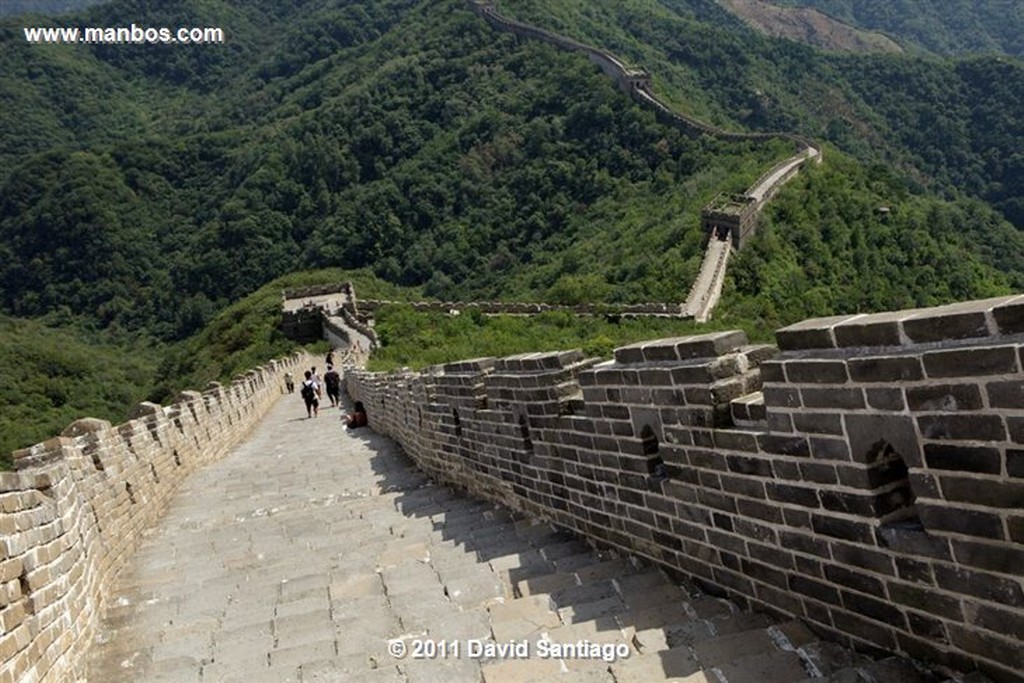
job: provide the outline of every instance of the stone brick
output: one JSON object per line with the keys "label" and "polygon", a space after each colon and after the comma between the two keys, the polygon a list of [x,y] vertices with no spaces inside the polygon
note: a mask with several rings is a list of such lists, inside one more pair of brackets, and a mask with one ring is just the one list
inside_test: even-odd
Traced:
{"label": "stone brick", "polygon": [[1024,417],[1013,417],[1011,416],[1006,418],[1006,423],[1010,438],[1015,443],[1019,443],[1024,444]]}
{"label": "stone brick", "polygon": [[834,439],[815,437],[811,437],[810,440],[812,456],[816,459],[820,459],[838,461],[849,461],[850,457],[850,452],[849,447],[846,441],[841,439]]}
{"label": "stone brick", "polygon": [[814,514],[812,518],[812,527],[814,531],[825,536],[847,540],[855,542],[868,544],[873,543],[874,539],[873,529],[869,524],[831,516],[824,514]]}
{"label": "stone brick", "polygon": [[810,455],[810,450],[809,443],[806,437],[800,436],[794,436],[763,434],[759,434],[757,438],[762,451],[769,454],[777,454],[801,457],[806,457]]}
{"label": "stone brick", "polygon": [[784,369],[784,363],[780,360],[769,360],[760,365],[762,381],[767,382],[785,382],[786,380]]}
{"label": "stone brick", "polygon": [[717,357],[734,351],[747,344],[748,340],[746,334],[741,331],[734,330],[706,334],[680,340],[676,345],[677,353],[680,359]]}
{"label": "stone brick", "polygon": [[1017,608],[1024,607],[1024,589],[1018,579],[1002,577],[963,567],[936,564],[934,568],[935,579],[939,586],[950,593],[962,594]]}
{"label": "stone brick", "polygon": [[1007,519],[1007,527],[1010,540],[1016,543],[1024,544],[1024,516],[1012,516]]}
{"label": "stone brick", "polygon": [[982,347],[945,351],[938,351],[926,353],[923,358],[924,366],[928,376],[933,378],[954,377],[975,377],[980,376],[1010,374],[1018,372],[1019,367],[1015,347]]}
{"label": "stone brick", "polygon": [[747,475],[751,475],[769,478],[773,476],[773,472],[770,460],[766,458],[727,455],[726,460],[728,465],[729,471]]}
{"label": "stone brick", "polygon": [[976,384],[964,384],[950,385],[939,385],[907,388],[906,393],[907,403],[911,410],[923,412],[942,412],[980,410],[983,406],[981,391]]}
{"label": "stone brick", "polygon": [[782,484],[774,482],[770,482],[766,484],[766,492],[769,499],[782,503],[816,509],[820,507],[817,491],[814,489],[806,487]]}
{"label": "stone brick", "polygon": [[898,411],[902,411],[906,408],[903,393],[900,389],[892,388],[865,388],[865,395],[869,407],[879,410]]}
{"label": "stone brick", "polygon": [[790,433],[794,431],[790,412],[789,413],[776,410],[766,414],[766,423],[769,431],[777,434]]}
{"label": "stone brick", "polygon": [[890,553],[883,552],[860,545],[853,545],[837,540],[829,542],[833,560],[837,563],[867,569],[877,574],[883,574],[889,576],[895,576],[895,571],[893,559]]}
{"label": "stone brick", "polygon": [[894,346],[901,344],[899,322],[906,314],[902,312],[884,312],[862,316],[852,320],[840,323],[833,328],[837,347]]}
{"label": "stone brick", "polygon": [[855,358],[848,361],[849,372],[852,380],[860,382],[892,382],[919,380],[924,377],[920,359],[914,356],[904,356],[900,357],[879,357]]}
{"label": "stone brick", "polygon": [[715,447],[719,449],[748,452],[757,452],[758,448],[757,440],[754,434],[745,431],[720,429],[713,432],[713,442]]}
{"label": "stone brick", "polygon": [[906,468],[899,459],[890,458],[873,464],[869,466],[857,465],[851,465],[847,466],[837,463],[835,465],[839,478],[839,483],[845,486],[863,489],[876,489],[907,477]]}
{"label": "stone brick", "polygon": [[803,405],[809,408],[828,408],[840,410],[859,410],[865,407],[863,391],[858,388],[839,388],[835,387],[823,388],[805,387],[800,390]]}
{"label": "stone brick", "polygon": [[848,609],[857,613],[902,629],[907,628],[904,612],[897,607],[885,601],[859,593],[843,590],[841,593],[843,605]]}
{"label": "stone brick", "polygon": [[835,587],[821,581],[816,580],[796,575],[791,575],[789,581],[789,589],[795,593],[816,599],[829,604],[833,604],[839,602],[839,592]]}
{"label": "stone brick", "polygon": [[947,500],[964,502],[996,508],[1024,508],[1024,482],[1006,481],[982,477],[956,476],[948,476],[942,475],[940,479],[942,490]]}
{"label": "stone brick", "polygon": [[799,384],[841,384],[849,381],[845,362],[836,360],[795,360],[786,362],[786,374],[790,383]]}
{"label": "stone brick", "polygon": [[1024,564],[1024,548],[957,539],[951,539],[955,559],[961,564],[978,569],[1012,575],[1019,575],[1020,569]]}
{"label": "stone brick", "polygon": [[931,563],[909,558],[896,556],[895,561],[898,577],[906,581],[922,585],[933,585],[935,581],[932,574]]}
{"label": "stone brick", "polygon": [[[996,635],[986,633],[956,624],[951,624],[947,627],[953,645],[976,656],[980,656],[1002,664],[1014,671],[1024,671],[1024,648],[1019,647],[1019,642]],[[1007,677],[1006,681],[1013,680]]]}
{"label": "stone brick", "polygon": [[1019,612],[1012,612],[1000,606],[982,605],[972,606],[969,612],[973,613],[972,623],[999,634],[1011,637],[1019,641],[1024,641],[1024,616]]}
{"label": "stone brick", "polygon": [[758,501],[739,498],[737,501],[737,513],[746,517],[751,517],[771,523],[780,524],[784,522],[782,512],[777,504],[769,504]]}
{"label": "stone brick", "polygon": [[807,320],[789,326],[776,331],[776,339],[781,350],[788,350],[834,348],[836,344],[833,329],[837,324],[863,317],[861,314],[853,314]]}
{"label": "stone brick", "polygon": [[907,615],[908,622],[911,632],[928,640],[939,643],[944,643],[948,642],[948,636],[945,629],[945,621],[913,612],[908,612]]}
{"label": "stone brick", "polygon": [[[800,394],[798,390],[789,387],[765,386],[762,390],[766,407],[795,408],[799,408],[801,404]],[[769,410],[769,418],[772,416]]]}
{"label": "stone brick", "polygon": [[902,324],[904,333],[911,342],[918,343],[925,343],[941,341],[985,337],[989,334],[985,312],[991,302],[966,302],[924,311],[906,319]]}
{"label": "stone brick", "polygon": [[843,429],[841,417],[835,413],[829,413],[805,411],[801,411],[793,414],[793,421],[795,429],[800,432],[835,435],[843,435]]}
{"label": "stone brick", "polygon": [[754,561],[746,559],[742,559],[740,565],[740,571],[745,575],[757,581],[781,588],[787,588],[788,582],[788,572]]}
{"label": "stone brick", "polygon": [[1002,520],[996,515],[986,512],[959,508],[953,509],[943,506],[919,503],[917,509],[921,521],[929,531],[943,531],[994,539],[1003,539],[1003,527]]}
{"label": "stone brick", "polygon": [[999,450],[991,447],[981,447],[942,443],[931,443],[924,445],[925,461],[928,467],[932,469],[994,474],[1000,474],[1002,470],[1002,463]]}
{"label": "stone brick", "polygon": [[926,439],[970,441],[1004,441],[1007,435],[1003,420],[999,416],[989,415],[943,414],[939,415],[925,415],[918,417],[918,424],[922,437]]}
{"label": "stone brick", "polygon": [[829,463],[811,462],[804,462],[799,464],[799,469],[802,477],[805,481],[822,484],[834,484],[838,483],[838,475],[835,466]]}
{"label": "stone brick", "polygon": [[1008,449],[1006,452],[1006,460],[1007,474],[1012,477],[1020,478],[1024,478],[1024,450]]}
{"label": "stone brick", "polygon": [[994,408],[1005,408],[1024,409],[1024,380],[1019,379],[1012,381],[993,382],[986,385],[986,389],[989,397],[989,405]]}
{"label": "stone brick", "polygon": [[1002,303],[994,307],[992,311],[993,317],[1001,333],[1005,335],[1024,334],[1024,296],[1017,296]]}
{"label": "stone brick", "polygon": [[852,613],[847,610],[833,607],[829,609],[829,615],[834,626],[844,633],[870,642],[886,650],[896,650],[896,640],[893,627]]}

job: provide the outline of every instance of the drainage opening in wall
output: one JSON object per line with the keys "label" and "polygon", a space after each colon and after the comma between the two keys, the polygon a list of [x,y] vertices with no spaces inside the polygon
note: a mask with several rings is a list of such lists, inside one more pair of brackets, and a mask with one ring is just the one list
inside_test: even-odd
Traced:
{"label": "drainage opening in wall", "polygon": [[519,415],[518,422],[520,431],[524,444],[525,449],[531,453],[533,450],[533,446],[527,421],[525,415]]}
{"label": "drainage opening in wall", "polygon": [[651,487],[656,486],[668,478],[668,469],[663,459],[659,454],[660,445],[658,439],[650,425],[645,425],[642,429],[640,434],[642,454],[647,458],[648,475],[648,483]]}
{"label": "drainage opening in wall", "polygon": [[462,428],[458,410],[453,408],[452,410],[455,429],[455,434],[458,438],[462,436]]}
{"label": "drainage opening in wall", "polygon": [[887,526],[891,525],[906,529],[923,529],[916,508],[916,497],[913,491],[909,474],[909,468],[903,456],[887,441],[883,439],[873,444],[866,460],[872,468],[871,474],[872,486],[876,492],[876,511],[883,524]]}

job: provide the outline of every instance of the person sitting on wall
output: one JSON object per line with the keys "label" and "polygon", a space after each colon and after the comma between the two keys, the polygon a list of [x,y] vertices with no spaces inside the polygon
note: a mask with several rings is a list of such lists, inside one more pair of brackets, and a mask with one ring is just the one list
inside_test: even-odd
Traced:
{"label": "person sitting on wall", "polygon": [[368,421],[366,411],[364,405],[361,401],[355,401],[353,412],[342,416],[342,421],[344,422],[347,429],[354,429],[360,427],[364,427],[368,425]]}

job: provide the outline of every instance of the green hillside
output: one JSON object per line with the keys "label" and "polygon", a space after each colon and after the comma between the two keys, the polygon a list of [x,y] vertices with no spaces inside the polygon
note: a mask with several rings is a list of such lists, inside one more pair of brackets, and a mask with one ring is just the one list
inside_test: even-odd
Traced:
{"label": "green hillside", "polygon": [[919,0],[775,0],[775,4],[815,8],[844,21],[867,29],[883,31],[903,43],[943,55],[960,55],[982,53],[1002,53],[1024,58],[1024,5],[1018,2],[999,0],[943,0],[936,2],[923,2]]}
{"label": "green hillside", "polygon": [[107,0],[5,0],[0,6],[0,16],[12,16],[28,14],[37,15],[51,15],[69,13]]}
{"label": "green hillside", "polygon": [[[126,15],[149,26],[221,26],[229,38],[223,46],[29,46],[16,19],[0,20],[0,313],[10,316],[10,347],[28,348],[46,336],[75,337],[98,350],[122,348],[135,382],[124,410],[141,394],[164,401],[187,381],[201,385],[289,347],[268,324],[282,276],[321,269],[359,270],[398,298],[533,300],[553,303],[683,301],[701,260],[700,207],[719,192],[740,191],[791,149],[782,143],[740,143],[689,137],[627,98],[585,58],[491,29],[460,1],[295,2],[200,0],[147,4],[121,0],[89,8],[81,17],[86,25],[120,25]],[[765,217],[760,237],[734,260],[715,325],[739,326],[764,339],[774,327],[811,315],[923,305],[1024,290],[1024,162],[1017,145],[1024,135],[1024,67],[1015,60],[837,56],[757,35],[710,0],[522,1],[500,8],[523,19],[614,51],[654,72],[656,91],[680,109],[729,130],[791,130],[824,141],[826,163],[784,188]],[[541,345],[574,339],[596,351],[645,331],[573,330],[569,336],[426,320],[413,337],[462,352],[460,333],[500,353],[512,336]],[[12,392],[7,404],[32,406],[17,424],[67,420],[63,406],[25,398]],[[446,356],[423,342],[381,361],[412,365]],[[9,355],[27,377],[45,377],[50,356]],[[0,444],[24,443],[28,433],[8,427]],[[392,329],[407,329],[413,317],[397,311]]]}

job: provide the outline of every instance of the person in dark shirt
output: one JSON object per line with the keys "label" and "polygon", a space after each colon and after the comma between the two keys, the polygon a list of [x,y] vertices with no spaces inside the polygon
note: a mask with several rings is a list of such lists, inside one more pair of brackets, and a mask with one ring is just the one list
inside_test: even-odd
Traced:
{"label": "person in dark shirt", "polygon": [[327,370],[324,376],[324,383],[327,395],[331,403],[332,407],[338,406],[340,402],[340,382],[341,378],[339,374],[332,366],[328,365]]}

